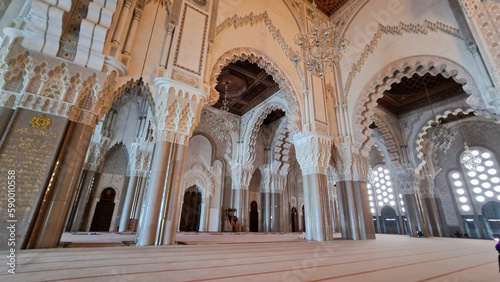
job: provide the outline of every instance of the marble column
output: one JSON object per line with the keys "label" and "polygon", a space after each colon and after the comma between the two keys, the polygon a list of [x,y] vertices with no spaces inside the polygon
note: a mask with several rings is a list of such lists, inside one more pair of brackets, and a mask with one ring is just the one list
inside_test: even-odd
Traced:
{"label": "marble column", "polygon": [[445,232],[445,228],[441,218],[440,199],[433,197],[426,197],[422,199],[422,203],[424,215],[426,219],[427,224],[427,228],[430,233],[425,235],[440,237],[444,237],[446,236]]}
{"label": "marble column", "polygon": [[129,231],[127,225],[128,227],[128,221],[133,218],[131,215],[132,205],[133,207],[134,196],[136,191],[136,187],[138,183],[138,177],[137,175],[135,176],[131,176],[129,179],[128,188],[127,186],[126,195],[123,204],[122,212],[121,214],[119,228],[119,232],[124,232]]}
{"label": "marble column", "polygon": [[375,239],[375,232],[373,223],[372,216],[370,209],[370,203],[368,194],[367,183],[362,181],[354,181],[355,186],[356,196],[358,200],[358,212],[361,216],[359,220],[361,227],[360,225],[361,236],[363,240],[370,239]]}
{"label": "marble column", "polygon": [[180,188],[183,173],[185,157],[187,150],[187,146],[165,141],[157,141],[154,155],[151,167],[152,171],[149,185],[145,193],[143,203],[137,238],[137,246],[152,245],[174,244],[180,214],[179,209],[181,197]]}
{"label": "marble column", "polygon": [[248,198],[249,194],[248,187],[244,187],[246,188],[234,189],[233,190],[233,206],[236,210],[236,215],[238,218],[237,227],[237,231],[244,232],[246,232],[248,227],[247,221],[248,207]]}
{"label": "marble column", "polygon": [[[311,235],[311,240],[322,241],[333,239],[333,230],[332,221],[330,217],[330,209],[327,184],[327,178],[326,174],[314,173],[316,174],[311,174],[303,175],[304,191],[304,200],[306,208],[306,225],[309,218],[310,225],[309,223],[306,228]],[[306,192],[307,194],[307,200],[306,197]]]}
{"label": "marble column", "polygon": [[96,172],[89,170],[84,170],[82,183],[80,192],[77,195],[78,199],[76,201],[75,211],[75,215],[71,223],[71,227],[70,231],[75,232],[80,231],[84,231],[81,229],[84,219],[85,211],[92,189],[95,177]]}
{"label": "marble column", "polygon": [[163,200],[163,196],[166,178],[168,172],[171,172],[171,161],[175,152],[176,144],[165,141],[157,141],[155,145],[155,149],[151,166],[151,174],[149,184],[146,189],[142,203],[142,210],[137,235],[137,245],[157,245],[156,241],[159,215]]}
{"label": "marble column", "polygon": [[361,233],[359,221],[359,216],[360,218],[358,203],[356,196],[355,186],[354,181],[341,181],[337,183],[337,196],[339,207],[339,216],[342,233],[342,237],[348,239],[358,240],[362,238]]}
{"label": "marble column", "polygon": [[69,126],[49,183],[45,191],[44,199],[34,220],[33,229],[26,236],[29,238],[25,247],[29,249],[38,248],[48,248],[57,247],[64,228],[65,221],[71,205],[76,187],[78,183],[82,167],[91,138],[93,130],[91,126],[85,124],[70,122]]}
{"label": "marble column", "polygon": [[176,232],[178,229],[180,217],[181,200],[183,195],[182,182],[184,173],[185,161],[187,150],[187,144],[185,145],[176,144],[177,147],[176,152],[172,161],[173,165],[173,171],[166,186],[171,192],[171,196],[164,210],[168,211],[164,217],[162,236],[158,240],[162,244],[171,245],[175,244]]}
{"label": "marble column", "polygon": [[[424,223],[416,194],[403,194],[403,200],[405,204],[409,234],[413,237],[417,237],[416,230],[424,231]],[[426,235],[428,234],[423,234]]]}

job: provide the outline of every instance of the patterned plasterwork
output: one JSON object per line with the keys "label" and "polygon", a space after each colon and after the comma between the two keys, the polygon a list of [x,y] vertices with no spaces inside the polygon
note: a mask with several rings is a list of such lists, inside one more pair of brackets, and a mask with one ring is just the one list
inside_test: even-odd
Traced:
{"label": "patterned plasterwork", "polygon": [[154,82],[159,91],[156,101],[156,117],[158,121],[156,128],[155,140],[161,141],[165,141],[183,145],[187,143],[195,127],[200,120],[202,108],[207,98],[204,92],[199,90],[176,82],[165,78],[156,78]]}
{"label": "patterned plasterwork", "polygon": [[211,198],[214,193],[215,182],[213,178],[211,173],[206,169],[204,165],[200,163],[196,163],[187,169],[185,173],[184,172],[184,177],[183,181],[184,183],[183,187],[186,187],[186,189],[194,185],[195,185],[202,190],[203,198]]}
{"label": "patterned plasterwork", "polygon": [[500,68],[500,36],[498,32],[500,29],[500,3],[488,0],[489,1],[466,1],[462,0],[465,9],[467,10],[466,2],[471,6],[477,7],[473,15],[468,14],[475,21],[475,25],[481,34],[483,42],[489,53],[490,57],[498,72]]}
{"label": "patterned plasterwork", "polygon": [[316,174],[320,174],[327,175],[328,168],[331,154],[331,149],[333,142],[333,138],[324,134],[316,133],[307,133],[299,136],[295,136],[293,141],[295,148],[297,160],[302,170],[303,175]]}
{"label": "patterned plasterwork", "polygon": [[333,171],[333,176],[335,181],[362,181],[367,182],[367,177],[368,171],[370,167],[369,157],[360,154],[352,151],[353,148],[351,144],[341,143],[343,144],[336,145],[331,151],[331,159],[329,159],[330,164]]}
{"label": "patterned plasterwork", "polygon": [[407,24],[402,22],[397,26],[388,26],[380,24],[370,43],[366,45],[364,50],[357,62],[353,64],[348,76],[344,90],[344,95],[347,97],[354,79],[357,73],[360,72],[369,55],[373,53],[379,42],[383,34],[396,35],[403,35],[404,33],[419,34],[427,35],[430,32],[436,32],[440,31],[451,35],[462,40],[462,36],[459,29],[447,25],[440,22],[435,22],[435,23],[425,20],[423,24]]}
{"label": "patterned plasterwork", "polygon": [[211,90],[210,91],[209,105],[213,105],[219,98],[219,93],[214,89],[217,83],[217,79],[224,67],[231,63],[248,60],[249,62],[257,64],[262,69],[266,70],[266,73],[272,76],[274,81],[280,86],[280,90],[277,94],[286,100],[291,126],[291,130],[301,131],[301,115],[299,102],[300,98],[285,74],[277,64],[271,59],[260,51],[248,48],[236,48],[225,53],[215,62],[210,79]]}
{"label": "patterned plasterwork", "polygon": [[[273,39],[277,40],[278,43],[283,51],[291,62],[296,62],[298,57],[298,52],[293,50],[286,42],[280,31],[273,23],[266,11],[259,15],[255,15],[252,13],[244,17],[240,17],[235,14],[234,16],[226,19],[221,24],[217,26],[216,31],[216,36],[218,35],[228,28],[233,27],[236,29],[249,24],[252,26],[259,23],[264,22],[270,33]],[[296,63],[295,67],[299,77],[303,78],[304,76],[302,71]]]}
{"label": "patterned plasterwork", "polygon": [[243,133],[244,139],[245,152],[244,159],[239,161],[251,163],[254,161],[256,156],[255,151],[257,140],[258,135],[261,126],[265,118],[273,111],[279,109],[283,111],[288,114],[289,110],[283,104],[275,102],[270,102],[268,103],[263,103],[257,108],[246,114],[242,120],[242,126],[241,130]]}
{"label": "patterned plasterwork", "polygon": [[370,80],[363,89],[358,99],[353,113],[355,146],[362,150],[368,150],[374,144],[370,137],[371,131],[368,126],[372,123],[373,117],[373,113],[372,109],[377,105],[377,100],[382,97],[385,90],[390,89],[391,84],[400,82],[402,77],[410,78],[413,74],[417,73],[422,77],[425,73],[429,73],[435,76],[439,73],[447,78],[451,77],[457,82],[463,85],[464,91],[470,95],[466,102],[478,112],[484,112],[485,106],[482,98],[476,83],[470,74],[461,66],[456,63],[445,58],[433,56],[413,56],[415,57],[404,58],[394,62],[385,67]]}
{"label": "patterned plasterwork", "polygon": [[21,107],[37,111],[69,118],[73,122],[88,124],[93,127],[103,115],[107,112],[106,107],[112,103],[112,91],[114,83],[112,76],[105,77],[103,73],[97,73],[71,63],[63,63],[59,60],[39,53],[31,53],[14,42],[10,49],[4,49],[1,56],[4,60],[0,67],[0,106],[7,106],[12,108]]}

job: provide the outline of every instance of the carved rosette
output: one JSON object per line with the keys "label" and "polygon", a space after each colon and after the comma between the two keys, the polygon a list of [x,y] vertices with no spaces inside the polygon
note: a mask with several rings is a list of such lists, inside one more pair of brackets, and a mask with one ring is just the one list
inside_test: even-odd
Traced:
{"label": "carved rosette", "polygon": [[305,133],[294,138],[294,143],[296,151],[297,160],[300,165],[303,175],[316,174],[322,174],[327,175],[328,167],[331,154],[331,149],[333,142],[333,138],[329,136],[319,133]]}

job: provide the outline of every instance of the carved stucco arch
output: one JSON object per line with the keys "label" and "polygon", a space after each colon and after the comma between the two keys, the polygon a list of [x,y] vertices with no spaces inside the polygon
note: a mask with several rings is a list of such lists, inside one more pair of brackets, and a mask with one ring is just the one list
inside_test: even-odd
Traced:
{"label": "carved stucco arch", "polygon": [[377,126],[385,142],[385,146],[388,154],[388,158],[392,163],[394,167],[398,167],[402,165],[401,163],[401,159],[399,147],[398,137],[394,131],[394,128],[392,128],[386,123],[384,119],[380,117],[376,114],[373,115],[373,120]]}
{"label": "carved stucco arch", "polygon": [[469,96],[466,102],[477,112],[484,112],[485,108],[484,103],[475,80],[466,69],[457,63],[446,58],[435,56],[412,56],[395,61],[389,64],[376,74],[372,78],[365,86],[358,97],[353,113],[354,141],[357,147],[363,150],[369,150],[374,143],[370,136],[371,132],[370,125],[373,117],[373,113],[372,109],[377,106],[377,100],[383,96],[384,91],[390,89],[393,83],[399,83],[403,77],[411,78],[416,73],[421,76],[429,72],[433,76],[440,74],[447,78],[452,78],[458,83],[462,84],[463,89]]}
{"label": "carved stucco arch", "polygon": [[252,116],[250,121],[248,122],[249,124],[244,133],[244,137],[246,148],[248,148],[244,161],[248,163],[252,163],[255,159],[255,148],[258,134],[261,126],[266,117],[273,111],[279,109],[286,113],[288,116],[289,112],[287,107],[281,103],[275,102],[271,102],[256,110]]}
{"label": "carved stucco arch", "polygon": [[279,85],[280,91],[277,95],[281,95],[287,103],[290,122],[297,131],[301,131],[301,114],[300,99],[290,80],[278,64],[261,51],[249,48],[237,48],[228,51],[221,55],[219,59],[214,64],[210,79],[210,95],[208,103],[210,105],[215,104],[219,98],[219,93],[214,89],[217,84],[217,79],[223,68],[232,63],[248,60],[249,62],[257,64],[261,68],[265,70],[267,74],[271,75],[274,81]]}
{"label": "carved stucco arch", "polygon": [[113,103],[124,94],[131,91],[137,91],[138,95],[146,98],[148,103],[149,108],[151,112],[150,119],[153,125],[157,125],[155,102],[153,98],[148,84],[143,82],[142,79],[137,80],[131,79],[121,86],[114,92],[113,97],[110,101],[110,103],[106,105],[106,108],[104,109],[104,113],[107,113],[110,109]]}
{"label": "carved stucco arch", "polygon": [[183,187],[185,187],[184,191],[188,189],[192,186],[196,185],[201,192],[202,192],[203,198],[211,198],[214,193],[215,182],[210,172],[201,164],[195,164],[189,169],[184,173],[184,180],[183,178],[184,183]]}
{"label": "carved stucco arch", "polygon": [[[473,112],[475,113],[475,110],[471,108],[465,109],[458,108],[454,110],[446,110],[443,114],[439,114],[432,118],[427,120],[427,121],[418,134],[418,139],[416,140],[417,148],[416,146],[417,158],[421,161],[415,170],[416,173],[420,173],[425,164],[427,163],[424,157],[424,150],[425,146],[424,142],[428,139],[427,135],[432,126],[436,123],[439,119],[444,118],[451,116],[456,116],[460,114],[468,115]],[[436,154],[434,154],[432,158],[436,159]]]}

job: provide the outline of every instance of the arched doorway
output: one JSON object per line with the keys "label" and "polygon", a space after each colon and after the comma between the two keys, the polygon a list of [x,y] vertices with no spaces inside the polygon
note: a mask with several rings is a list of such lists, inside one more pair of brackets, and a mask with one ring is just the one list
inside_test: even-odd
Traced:
{"label": "arched doorway", "polygon": [[484,204],[482,208],[481,208],[483,219],[487,226],[491,231],[491,235],[500,235],[500,203],[496,202],[489,202],[485,204]]}
{"label": "arched doorway", "polygon": [[250,211],[250,232],[258,232],[258,205],[255,200],[251,202]]}
{"label": "arched doorway", "polygon": [[298,232],[297,227],[298,223],[297,210],[294,206],[291,210],[291,232]]}
{"label": "arched doorway", "polygon": [[202,195],[196,185],[190,187],[185,191],[184,198],[181,215],[179,230],[182,231],[198,231],[200,222],[201,207]]}
{"label": "arched doorway", "polygon": [[99,201],[96,206],[90,229],[90,231],[97,231],[108,232],[109,230],[113,215],[114,207],[115,205],[114,200],[116,193],[113,188],[108,187],[102,191],[100,197]]}
{"label": "arched doorway", "polygon": [[381,210],[381,228],[383,233],[390,234],[398,234],[399,232],[398,218],[396,213],[394,209],[392,207],[386,206]]}

